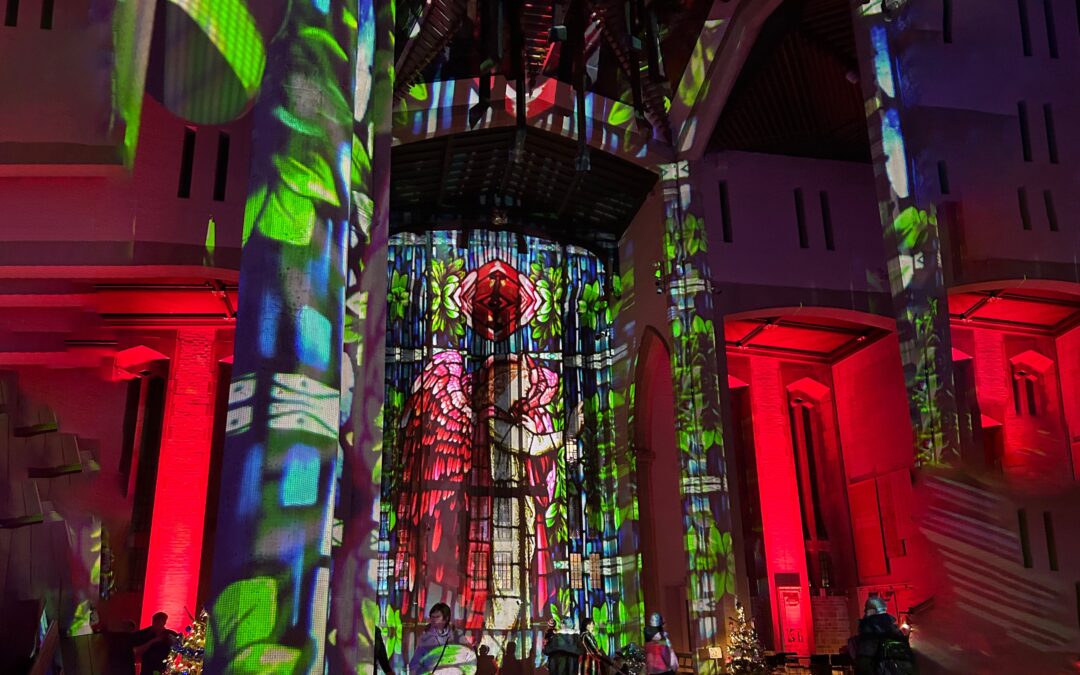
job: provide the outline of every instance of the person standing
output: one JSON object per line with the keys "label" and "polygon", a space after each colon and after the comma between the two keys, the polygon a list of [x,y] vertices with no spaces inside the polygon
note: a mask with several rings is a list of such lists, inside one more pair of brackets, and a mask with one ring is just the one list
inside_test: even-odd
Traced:
{"label": "person standing", "polygon": [[550,675],[577,675],[580,657],[582,652],[579,637],[574,628],[572,619],[566,618],[562,628],[550,634],[550,638],[546,641],[543,652],[548,658],[548,668]]}
{"label": "person standing", "polygon": [[587,618],[582,621],[582,630],[580,636],[580,640],[582,652],[579,670],[579,675],[606,675],[609,667],[614,669],[614,663],[600,647],[595,634],[596,624],[591,618]]}
{"label": "person standing", "polygon": [[[854,651],[855,671],[856,675],[875,675],[880,672],[897,673],[915,673],[914,659],[909,646],[907,637],[899,627],[895,618],[887,612],[887,605],[884,599],[876,595],[867,598],[864,608],[864,617],[859,620],[858,634],[855,640]],[[884,646],[890,644],[899,645],[899,649],[888,650],[892,654],[885,654]]]}
{"label": "person standing", "polygon": [[664,627],[663,617],[659,613],[655,612],[650,615],[649,625],[644,629],[645,647],[645,662],[647,675],[674,675],[678,670],[678,658],[671,646],[669,636]]}
{"label": "person standing", "polygon": [[461,632],[450,623],[451,613],[449,606],[441,602],[433,605],[429,613],[429,624],[418,640],[409,664],[409,675],[429,675],[438,670],[441,675],[450,675],[454,672],[475,672],[475,655],[468,647],[468,643]]}
{"label": "person standing", "polygon": [[135,633],[132,637],[132,642],[135,656],[141,664],[141,675],[163,675],[168,667],[166,663],[173,645],[173,641],[179,638],[179,634],[166,628],[168,616],[165,612],[158,612],[152,616],[152,625]]}

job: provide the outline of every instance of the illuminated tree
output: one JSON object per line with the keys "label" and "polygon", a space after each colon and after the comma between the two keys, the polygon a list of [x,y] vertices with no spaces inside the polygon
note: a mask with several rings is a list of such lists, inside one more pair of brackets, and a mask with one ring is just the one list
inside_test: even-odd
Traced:
{"label": "illuminated tree", "polygon": [[764,652],[752,619],[748,619],[741,603],[736,599],[736,617],[728,619],[729,623],[728,653],[729,655],[728,672],[738,675],[760,675],[768,672],[764,658]]}
{"label": "illuminated tree", "polygon": [[206,630],[208,615],[204,609],[190,627],[188,626],[183,636],[173,644],[167,663],[167,669],[164,675],[203,675],[203,660],[205,652]]}

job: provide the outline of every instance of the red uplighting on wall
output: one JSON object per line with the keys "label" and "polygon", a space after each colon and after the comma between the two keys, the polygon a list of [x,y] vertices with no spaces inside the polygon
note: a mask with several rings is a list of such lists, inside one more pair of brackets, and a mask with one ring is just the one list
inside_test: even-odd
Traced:
{"label": "red uplighting on wall", "polygon": [[160,610],[169,614],[169,627],[177,629],[189,623],[188,613],[197,614],[196,605],[210,460],[217,361],[214,348],[217,328],[191,327],[178,330],[174,355],[170,368],[147,564],[145,587],[141,615],[143,625],[149,625],[152,615]]}

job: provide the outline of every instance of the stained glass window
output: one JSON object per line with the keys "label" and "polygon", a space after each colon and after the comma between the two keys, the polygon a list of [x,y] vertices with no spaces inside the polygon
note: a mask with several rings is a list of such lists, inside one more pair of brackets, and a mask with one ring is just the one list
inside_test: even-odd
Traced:
{"label": "stained glass window", "polygon": [[[611,453],[614,419],[608,408],[611,388],[607,270],[594,253],[535,237],[524,237],[524,247],[508,232],[471,231],[467,238],[454,231],[395,234],[388,248],[386,455],[382,507],[396,522],[385,537],[398,581],[380,600],[384,607],[400,610],[403,623],[422,622],[426,609],[439,600],[450,603],[467,628],[499,644],[512,639],[528,654],[548,620],[606,601],[604,593],[619,590],[617,579],[605,585],[598,570],[591,586],[601,595],[586,599],[586,591],[572,592],[568,571],[571,553],[580,559],[587,541],[613,541],[614,514],[602,515],[614,492],[613,475],[602,475],[602,453]],[[568,479],[567,460],[581,464]],[[582,518],[588,501],[596,517]],[[602,550],[613,558],[618,553],[613,544]]]}

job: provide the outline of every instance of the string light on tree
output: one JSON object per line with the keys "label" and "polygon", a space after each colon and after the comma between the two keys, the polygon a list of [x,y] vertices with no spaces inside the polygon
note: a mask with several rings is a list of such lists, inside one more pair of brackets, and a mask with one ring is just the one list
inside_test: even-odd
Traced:
{"label": "string light on tree", "polygon": [[202,675],[205,650],[206,632],[208,617],[207,612],[203,610],[191,625],[187,627],[183,636],[173,644],[167,663],[167,669],[164,675]]}
{"label": "string light on tree", "polygon": [[729,623],[728,672],[737,675],[763,675],[768,672],[764,657],[764,651],[752,619],[748,619],[741,603],[736,599],[736,617],[728,619]]}

